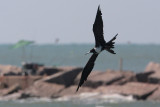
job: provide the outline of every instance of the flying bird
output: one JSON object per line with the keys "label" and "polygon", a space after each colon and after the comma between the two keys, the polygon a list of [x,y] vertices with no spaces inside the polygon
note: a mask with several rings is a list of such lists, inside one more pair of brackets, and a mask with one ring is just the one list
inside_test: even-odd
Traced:
{"label": "flying bird", "polygon": [[85,54],[93,53],[89,60],[85,66],[82,72],[80,81],[76,91],[78,91],[79,87],[81,87],[85,80],[86,82],[87,78],[91,72],[94,66],[94,63],[98,55],[104,50],[105,50],[111,53],[112,54],[116,54],[113,49],[114,47],[115,42],[113,41],[117,38],[116,37],[118,34],[115,35],[111,40],[107,42],[104,40],[103,31],[103,23],[101,10],[99,5],[97,12],[96,18],[94,23],[93,26],[93,31],[95,38],[95,47]]}

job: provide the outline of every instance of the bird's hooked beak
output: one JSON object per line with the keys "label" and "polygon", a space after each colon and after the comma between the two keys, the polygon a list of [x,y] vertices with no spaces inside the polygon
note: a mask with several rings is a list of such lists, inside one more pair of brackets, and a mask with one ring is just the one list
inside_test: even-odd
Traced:
{"label": "bird's hooked beak", "polygon": [[84,54],[86,55],[90,53],[90,51],[86,53]]}

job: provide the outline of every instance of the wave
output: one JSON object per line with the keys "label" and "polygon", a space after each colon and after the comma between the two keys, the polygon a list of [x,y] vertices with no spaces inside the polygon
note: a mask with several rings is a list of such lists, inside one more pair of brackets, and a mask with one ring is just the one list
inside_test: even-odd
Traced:
{"label": "wave", "polygon": [[13,102],[22,103],[32,103],[45,102],[52,102],[53,100],[52,99],[43,97],[44,98],[32,98],[24,99],[16,100]]}
{"label": "wave", "polygon": [[117,94],[109,94],[93,93],[82,93],[78,95],[66,96],[55,99],[54,101],[61,102],[67,101],[80,102],[91,104],[96,103],[96,104],[101,103],[113,103],[128,102],[132,102],[136,100],[132,97],[134,96],[124,96]]}
{"label": "wave", "polygon": [[109,94],[93,93],[82,93],[78,95],[72,95],[60,97],[55,99],[45,98],[35,98],[19,99],[18,100],[16,99],[17,100],[12,99],[8,100],[4,98],[5,99],[1,99],[1,103],[3,101],[11,101],[17,103],[30,103],[45,102],[72,102],[76,103],[91,104],[95,104],[110,103],[115,103],[128,102],[132,102],[136,100],[132,97],[134,96],[124,96],[117,94]]}
{"label": "wave", "polygon": [[0,102],[7,102],[20,103],[32,103],[45,102],[53,102],[53,99],[47,98],[43,97],[45,98],[34,98],[20,99],[15,99],[17,100],[13,99],[8,99],[10,100],[5,99],[1,99]]}

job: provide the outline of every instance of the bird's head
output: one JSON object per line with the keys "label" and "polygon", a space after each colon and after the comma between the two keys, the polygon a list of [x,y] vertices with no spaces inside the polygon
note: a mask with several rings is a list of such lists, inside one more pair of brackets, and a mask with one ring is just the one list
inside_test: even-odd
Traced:
{"label": "bird's head", "polygon": [[84,55],[86,55],[90,53],[95,53],[95,49],[94,48],[92,49],[88,52]]}

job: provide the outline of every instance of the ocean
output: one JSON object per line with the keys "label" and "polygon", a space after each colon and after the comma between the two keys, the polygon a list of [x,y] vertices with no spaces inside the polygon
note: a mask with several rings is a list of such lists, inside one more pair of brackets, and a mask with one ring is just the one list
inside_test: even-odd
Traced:
{"label": "ocean", "polygon": [[[11,44],[1,44],[0,47],[0,64],[11,65],[21,66],[22,62],[32,62],[46,65],[47,66],[71,66],[84,67],[88,60],[91,55],[91,54],[87,55],[83,55],[87,52],[95,45],[91,44],[42,44],[44,45],[37,44],[29,46],[28,46],[24,48],[13,49]],[[105,71],[109,69],[119,70],[119,65],[120,59],[122,59],[123,65],[123,70],[130,70],[134,72],[143,72],[148,63],[152,61],[160,63],[160,45],[152,44],[119,44],[115,46],[115,48],[116,56],[105,51],[102,52],[98,57],[95,65],[94,70],[98,70]],[[110,98],[107,97],[109,96],[98,99],[95,97],[86,97],[79,99],[71,99],[63,100],[65,99],[58,100],[54,100],[43,98],[45,99],[30,99],[26,100],[8,101],[0,101],[0,107],[160,107],[160,102],[150,101],[136,101],[127,97],[126,98],[118,97],[112,97]]]}
{"label": "ocean", "polygon": [[[0,45],[0,51],[1,49],[0,56],[0,64],[9,64],[19,66],[21,66],[22,62],[33,62],[43,64],[47,66],[73,66],[84,67],[88,60],[91,55],[91,54],[87,55],[83,55],[87,52],[95,45],[91,44],[75,44],[59,45],[50,44],[46,45],[36,45],[28,46],[24,48],[12,49],[12,45]],[[121,58],[123,61],[123,69],[126,70],[130,70],[136,72],[142,72],[150,61],[159,62],[160,62],[160,45],[146,44],[147,45],[129,44],[118,44],[120,45],[116,45],[115,49],[116,55],[111,54],[105,51],[102,52],[98,57],[95,65],[94,70],[99,70],[106,71],[106,69],[110,69],[119,70],[119,64]]]}
{"label": "ocean", "polygon": [[33,100],[32,98],[32,101],[28,100],[11,101],[1,101],[0,103],[0,107],[160,107],[160,102],[146,101],[139,101],[123,102],[97,102],[99,101],[95,102],[95,101],[91,103],[92,102],[88,103],[87,100],[82,102],[83,101],[63,101],[59,102],[58,100],[58,102],[53,100],[45,99]]}

